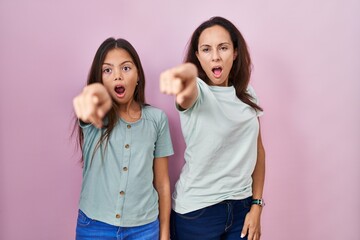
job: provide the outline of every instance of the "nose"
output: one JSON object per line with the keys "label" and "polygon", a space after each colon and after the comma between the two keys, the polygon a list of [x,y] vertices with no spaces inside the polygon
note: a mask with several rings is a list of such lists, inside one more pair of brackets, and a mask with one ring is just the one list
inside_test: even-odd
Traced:
{"label": "nose", "polygon": [[115,76],[114,80],[122,80],[122,78],[121,71],[118,69],[114,69],[114,78]]}
{"label": "nose", "polygon": [[220,57],[219,53],[216,49],[215,51],[212,51],[212,61],[216,61],[214,62],[219,61]]}

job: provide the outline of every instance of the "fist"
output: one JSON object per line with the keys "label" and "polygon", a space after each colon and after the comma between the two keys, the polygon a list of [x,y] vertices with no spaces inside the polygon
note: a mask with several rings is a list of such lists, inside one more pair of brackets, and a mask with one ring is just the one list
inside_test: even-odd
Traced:
{"label": "fist", "polygon": [[86,86],[80,94],[73,99],[73,104],[76,116],[84,122],[88,123],[92,123],[95,127],[100,128],[102,127],[102,120],[105,115],[110,109],[112,105],[112,101],[109,94],[103,85],[99,83],[97,83]]}

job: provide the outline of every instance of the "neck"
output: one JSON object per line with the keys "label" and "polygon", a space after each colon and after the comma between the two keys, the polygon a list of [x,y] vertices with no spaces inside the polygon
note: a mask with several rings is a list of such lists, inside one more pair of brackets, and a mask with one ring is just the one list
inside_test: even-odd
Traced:
{"label": "neck", "polygon": [[133,122],[139,120],[141,117],[141,108],[139,104],[133,100],[131,100],[126,104],[120,105],[119,108],[119,113],[120,117],[126,121],[131,122]]}

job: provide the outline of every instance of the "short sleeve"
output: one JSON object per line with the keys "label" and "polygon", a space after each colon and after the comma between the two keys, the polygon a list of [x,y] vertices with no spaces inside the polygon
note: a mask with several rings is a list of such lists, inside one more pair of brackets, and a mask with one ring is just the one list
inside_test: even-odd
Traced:
{"label": "short sleeve", "polygon": [[[248,85],[247,92],[252,98],[251,100],[259,106],[259,100],[254,89],[251,85]],[[257,115],[257,117],[259,117],[263,115],[263,111],[257,110],[256,109]]]}
{"label": "short sleeve", "polygon": [[159,123],[158,128],[157,140],[155,144],[155,150],[154,155],[156,158],[169,156],[174,154],[169,128],[168,119],[165,113],[161,111],[161,115]]}

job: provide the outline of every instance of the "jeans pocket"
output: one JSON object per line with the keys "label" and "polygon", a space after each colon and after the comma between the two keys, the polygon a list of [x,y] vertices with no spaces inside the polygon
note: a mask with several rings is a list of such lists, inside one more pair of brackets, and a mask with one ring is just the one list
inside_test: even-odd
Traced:
{"label": "jeans pocket", "polygon": [[176,213],[180,218],[192,220],[190,219],[196,219],[200,217],[206,212],[206,208],[201,208],[203,209],[196,210],[188,213],[182,214]]}
{"label": "jeans pocket", "polygon": [[83,213],[80,209],[78,213],[77,224],[80,226],[87,226],[91,223],[92,219],[91,219],[84,214],[86,213]]}

